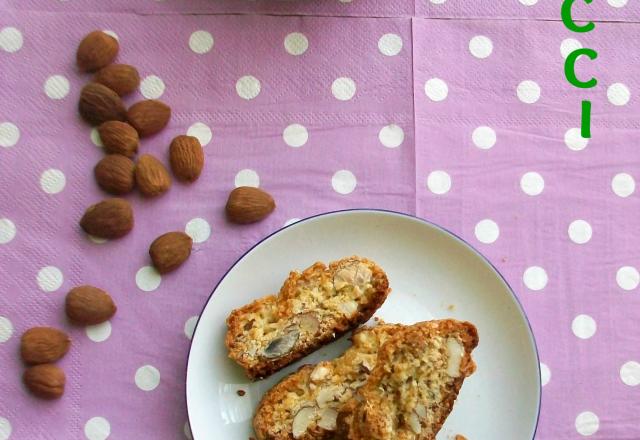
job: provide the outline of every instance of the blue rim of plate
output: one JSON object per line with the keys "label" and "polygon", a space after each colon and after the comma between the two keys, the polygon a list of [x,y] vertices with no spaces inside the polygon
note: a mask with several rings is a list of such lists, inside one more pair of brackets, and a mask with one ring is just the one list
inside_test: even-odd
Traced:
{"label": "blue rim of plate", "polygon": [[[448,234],[465,245],[489,265],[506,286],[515,302],[520,313],[527,325],[530,338],[534,348],[537,363],[536,368],[538,372],[537,376],[538,388],[538,405],[535,426],[532,435],[532,440],[534,440],[538,429],[541,410],[541,402],[542,390],[539,352],[531,324],[521,302],[513,289],[506,279],[493,263],[471,244],[460,236],[446,228],[414,215],[396,211],[378,208],[354,208],[340,210],[330,211],[318,214],[305,218],[283,227],[269,234],[261,239],[243,253],[229,268],[216,284],[200,311],[193,333],[187,356],[185,381],[185,385],[188,379],[189,363],[191,351],[198,326],[200,322],[200,318],[217,289],[222,282],[239,262],[250,252],[255,248],[273,236],[291,227],[300,223],[321,217],[343,213],[356,212],[378,212],[391,214],[412,219],[427,224]],[[191,417],[189,412],[188,397],[188,387],[185,386],[185,401],[189,426],[191,423]],[[191,430],[193,439],[196,439]]]}

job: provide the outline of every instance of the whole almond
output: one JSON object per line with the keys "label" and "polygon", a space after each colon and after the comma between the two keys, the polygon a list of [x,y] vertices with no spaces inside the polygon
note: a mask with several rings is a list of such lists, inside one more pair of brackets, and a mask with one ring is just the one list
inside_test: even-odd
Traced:
{"label": "whole almond", "polygon": [[124,64],[111,64],[99,70],[94,77],[94,81],[104,85],[114,91],[120,96],[124,96],[136,90],[140,82],[140,77],[136,68],[130,65]]}
{"label": "whole almond", "polygon": [[20,351],[23,362],[30,364],[41,364],[55,362],[64,356],[67,352],[70,346],[71,341],[69,337],[65,332],[55,328],[49,327],[34,327],[24,332],[21,338]]}
{"label": "whole almond", "polygon": [[119,50],[119,43],[115,38],[99,30],[94,30],[83,38],[78,47],[76,55],[76,61],[79,68],[84,71],[91,72],[99,69],[111,63],[117,55]]}
{"label": "whole almond", "polygon": [[135,177],[138,188],[143,195],[147,197],[154,197],[164,193],[171,187],[171,178],[165,166],[156,158],[148,154],[144,154],[139,157],[136,166]]}
{"label": "whole almond", "polygon": [[186,261],[190,255],[192,246],[192,240],[190,236],[183,232],[177,231],[163,234],[154,240],[151,245],[149,251],[150,256],[153,263],[158,272],[162,274],[170,272],[176,269]]}
{"label": "whole almond", "polygon": [[171,108],[161,101],[157,100],[144,100],[136,103],[130,107],[127,113],[127,120],[137,131],[140,137],[144,137],[152,135],[160,131],[166,126],[171,116]]}
{"label": "whole almond", "polygon": [[110,239],[119,238],[130,232],[134,225],[134,218],[132,208],[128,201],[120,198],[110,198],[90,206],[85,212],[80,222],[82,229],[87,233],[97,237]]}
{"label": "whole almond", "polygon": [[267,217],[275,208],[275,202],[271,195],[264,191],[258,188],[250,187],[237,187],[230,194],[226,206],[226,210],[227,218],[232,222],[242,224],[254,223]]}
{"label": "whole almond", "polygon": [[112,194],[119,195],[128,193],[133,190],[135,183],[135,165],[133,161],[125,156],[117,154],[112,154],[106,156],[98,162],[94,169],[94,173],[96,181],[101,188],[105,191]]}
{"label": "whole almond", "polygon": [[112,317],[116,312],[117,308],[110,295],[102,289],[88,285],[84,285],[73,288],[69,291],[65,300],[65,310],[69,319],[75,323],[83,325],[95,325],[106,321]]}
{"label": "whole almond", "polygon": [[57,366],[49,363],[30,367],[23,373],[23,382],[29,391],[36,396],[45,399],[57,399],[63,395],[66,381],[66,378],[63,370]]}
{"label": "whole almond", "polygon": [[137,131],[128,123],[120,121],[106,121],[98,127],[98,131],[101,141],[106,152],[112,154],[121,154],[130,158],[134,157],[138,150],[139,142],[139,137]]}
{"label": "whole almond", "polygon": [[170,162],[172,170],[175,176],[180,180],[188,182],[194,182],[200,176],[204,163],[204,151],[198,139],[192,136],[180,135],[173,139],[170,146]]}
{"label": "whole almond", "polygon": [[122,121],[126,120],[126,109],[124,104],[119,96],[115,92],[104,85],[92,82],[84,86],[81,92],[78,109],[83,119],[93,125],[98,125],[104,122],[113,120]]}

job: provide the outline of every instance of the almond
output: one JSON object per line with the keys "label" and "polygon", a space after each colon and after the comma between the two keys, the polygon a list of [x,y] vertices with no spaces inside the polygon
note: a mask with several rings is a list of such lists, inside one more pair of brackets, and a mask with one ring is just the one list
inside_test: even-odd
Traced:
{"label": "almond", "polygon": [[104,85],[92,82],[84,86],[81,92],[78,109],[84,120],[93,125],[98,125],[104,122],[113,120],[122,121],[126,120],[126,108],[120,97],[113,91]]}
{"label": "almond", "polygon": [[204,151],[198,139],[192,136],[180,135],[173,139],[170,146],[170,162],[172,170],[175,176],[180,180],[188,182],[193,182],[199,178],[204,164]]}
{"label": "almond", "polygon": [[85,36],[78,46],[76,57],[77,64],[80,69],[84,71],[91,72],[99,69],[111,63],[117,55],[119,50],[119,43],[115,38],[99,30],[95,30]]}
{"label": "almond", "polygon": [[99,70],[94,77],[94,81],[104,85],[114,91],[120,96],[124,96],[131,93],[136,90],[140,82],[140,77],[136,68],[130,65],[124,64],[111,64]]}
{"label": "almond", "polygon": [[94,169],[94,173],[96,181],[103,190],[112,194],[119,195],[128,193],[133,190],[135,183],[135,165],[133,161],[125,156],[116,154],[106,156],[98,162]]}
{"label": "almond", "polygon": [[171,187],[171,178],[165,166],[156,158],[148,154],[144,154],[139,157],[136,166],[135,176],[137,185],[141,193],[147,197],[154,197],[164,193]]}
{"label": "almond", "polygon": [[136,103],[130,107],[127,113],[127,119],[132,126],[136,129],[140,137],[144,137],[152,135],[163,129],[167,124],[171,116],[171,108],[161,101],[157,100],[144,100]]}
{"label": "almond", "polygon": [[57,399],[63,395],[66,381],[65,375],[63,370],[55,365],[51,364],[44,364],[31,367],[24,372],[23,381],[28,390],[33,394],[38,397],[46,399]]}
{"label": "almond", "polygon": [[64,356],[68,351],[71,341],[68,335],[64,332],[55,328],[49,327],[33,327],[25,332],[21,338],[20,350],[22,359],[26,364],[41,364],[55,362]]}
{"label": "almond", "polygon": [[190,255],[192,246],[192,240],[190,236],[185,233],[180,231],[169,232],[162,235],[155,239],[150,246],[149,253],[154,265],[158,272],[162,274],[170,272],[176,269],[186,261]]}
{"label": "almond", "polygon": [[101,141],[106,152],[112,154],[121,154],[130,158],[134,157],[138,150],[139,142],[139,137],[137,131],[128,123],[120,121],[106,121],[98,127],[98,131]]}
{"label": "almond", "polygon": [[111,198],[102,201],[89,207],[85,212],[80,222],[82,229],[87,233],[97,237],[111,239],[118,238],[123,236],[130,232],[134,225],[134,218],[132,208],[128,201],[120,198]]}
{"label": "almond", "polygon": [[264,191],[258,188],[250,187],[237,187],[230,194],[226,206],[226,210],[227,218],[232,222],[242,224],[254,223],[267,217],[275,208],[275,202],[271,195]]}
{"label": "almond", "polygon": [[117,308],[110,295],[102,289],[88,285],[84,285],[73,288],[69,291],[66,297],[65,304],[65,310],[69,319],[75,323],[83,325],[95,325],[106,321],[112,317],[116,312]]}

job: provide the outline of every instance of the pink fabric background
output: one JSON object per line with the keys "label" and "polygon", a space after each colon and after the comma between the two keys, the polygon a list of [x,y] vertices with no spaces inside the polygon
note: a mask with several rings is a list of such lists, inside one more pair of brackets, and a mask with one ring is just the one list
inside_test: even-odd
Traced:
{"label": "pink fabric background", "polygon": [[[103,417],[109,424],[110,439],[185,439],[184,371],[192,321],[225,269],[256,241],[293,219],[337,209],[361,207],[384,208],[415,214],[447,227],[479,248],[505,274],[529,315],[538,343],[543,370],[543,404],[537,439],[577,439],[594,430],[593,439],[640,439],[640,335],[637,328],[640,207],[637,190],[628,195],[629,178],[613,179],[624,172],[635,182],[640,174],[639,134],[640,42],[639,5],[633,0],[620,9],[599,1],[585,16],[623,22],[599,23],[593,33],[573,35],[558,20],[559,2],[542,2],[530,7],[514,1],[464,3],[450,0],[441,5],[403,1],[303,2],[155,2],[10,0],[0,4],[0,191],[0,284],[0,439],[104,439],[92,418]],[[124,239],[96,245],[76,225],[86,206],[104,197],[93,181],[91,169],[104,153],[91,142],[90,130],[75,113],[79,89],[88,78],[74,70],[73,59],[78,39],[94,28],[115,31],[121,42],[119,61],[137,65],[143,78],[156,75],[165,85],[161,98],[173,107],[172,123],[161,134],[143,141],[141,149],[165,160],[169,139],[199,122],[212,129],[212,139],[205,145],[206,165],[201,180],[189,187],[177,183],[163,198],[149,201],[130,195],[136,214],[136,229]],[[27,395],[19,380],[23,368],[17,355],[20,334],[33,325],[56,325],[71,332],[73,348],[61,363],[68,375],[67,393],[59,402],[42,402]],[[196,245],[188,263],[147,293],[135,273],[149,263],[145,252],[152,239],[165,231],[184,229],[195,218],[204,219],[212,233]],[[94,342],[84,329],[67,325],[61,306],[68,289],[83,282],[98,285],[111,292],[119,306],[106,341]],[[229,190],[252,174],[279,202],[275,213],[262,223],[247,227],[227,225],[221,213]],[[597,76],[600,85],[591,91],[576,90],[565,82],[560,45],[568,37],[600,52],[596,63],[578,62],[580,76]],[[593,100],[593,137],[582,150],[565,141],[565,132],[579,123],[580,100]],[[247,74],[260,80],[261,92],[254,100],[243,100],[236,92],[236,80]],[[145,392],[136,385],[136,371],[149,364],[161,374],[156,388]],[[332,81],[347,76],[357,85],[353,99],[341,101],[332,96]],[[283,42],[292,31],[304,34],[309,48],[299,57],[287,53]],[[189,48],[190,35],[201,30],[211,33],[214,47],[202,55]],[[309,139],[301,147],[290,147],[282,134],[293,123],[305,126]],[[542,93],[534,104],[522,103],[516,91],[523,80],[535,81]],[[570,223],[584,219],[592,230],[590,240],[581,245],[569,238]],[[529,195],[520,187],[523,174],[536,171],[545,182],[539,195]],[[425,82],[436,77],[448,85],[445,99],[433,102],[425,92]],[[468,49],[473,36],[489,37],[493,51],[485,58],[478,58]],[[231,15],[192,16],[182,12],[262,12],[343,17]],[[490,148],[477,147],[472,133],[479,126],[491,127],[496,139]],[[607,96],[607,88],[621,82],[631,93],[627,103],[618,107]],[[396,55],[383,55],[378,42],[387,33],[403,43]],[[66,95],[46,82],[56,74],[70,82]],[[391,149],[380,142],[381,129],[394,126]],[[61,284],[56,276],[37,276],[48,265],[59,269]],[[356,182],[353,191],[344,195],[333,188]],[[354,182],[334,176],[341,170],[351,171]],[[540,191],[540,182],[534,178],[526,191]],[[388,54],[399,46],[381,44]]]}

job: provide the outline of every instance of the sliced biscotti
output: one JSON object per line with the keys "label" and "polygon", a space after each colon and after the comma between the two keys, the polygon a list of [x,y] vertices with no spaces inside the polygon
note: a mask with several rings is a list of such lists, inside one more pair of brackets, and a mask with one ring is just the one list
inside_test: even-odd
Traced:
{"label": "sliced biscotti", "polygon": [[228,329],[225,340],[230,358],[237,362],[251,379],[263,378],[308,354],[367,321],[382,304],[390,291],[387,277],[383,270],[372,261],[354,256],[330,263],[328,267],[321,263],[317,263],[302,272],[291,272],[278,294],[265,297],[232,312],[227,319]]}
{"label": "sliced biscotti", "polygon": [[316,365],[307,365],[285,378],[264,395],[254,417],[253,424],[258,440],[329,439],[335,434],[338,411],[354,394],[355,390],[365,382],[369,373],[375,365],[379,347],[393,335],[402,330],[404,326],[383,324],[375,327],[362,327],[354,332],[352,339],[352,346],[341,356],[335,359],[321,362]]}
{"label": "sliced biscotti", "polygon": [[475,371],[475,364],[470,354],[478,343],[477,330],[471,323],[452,320],[441,320],[417,324],[393,336],[379,350],[377,363],[366,382],[342,408],[338,416],[338,439],[349,440],[433,440],[451,411],[464,379]]}

